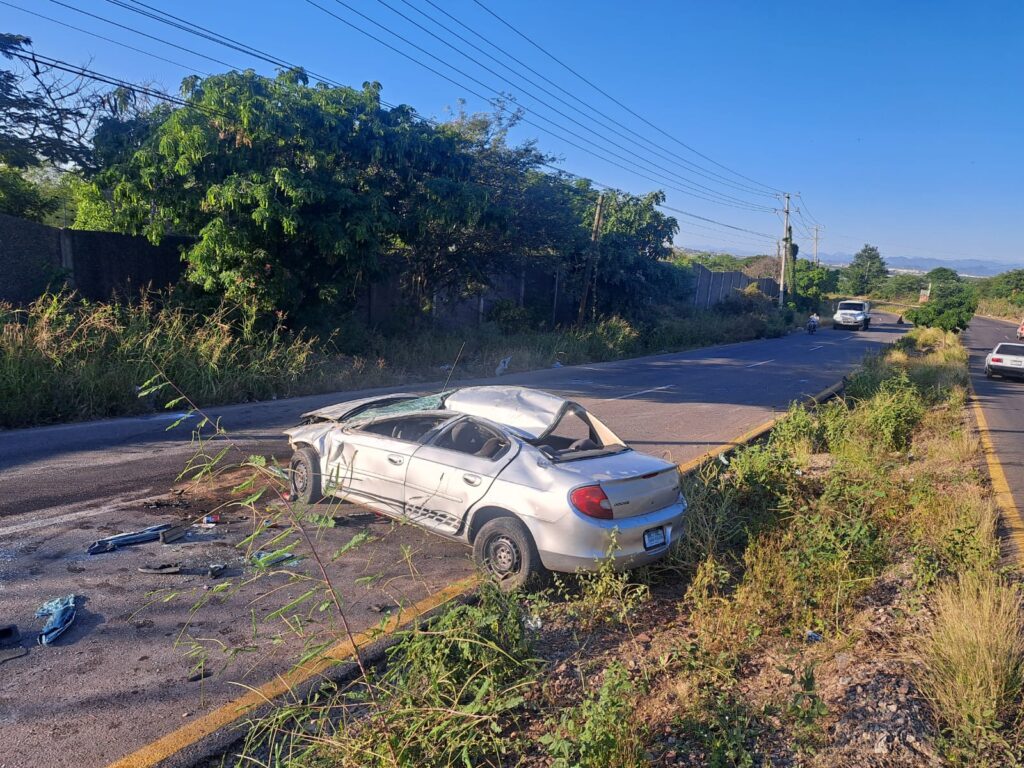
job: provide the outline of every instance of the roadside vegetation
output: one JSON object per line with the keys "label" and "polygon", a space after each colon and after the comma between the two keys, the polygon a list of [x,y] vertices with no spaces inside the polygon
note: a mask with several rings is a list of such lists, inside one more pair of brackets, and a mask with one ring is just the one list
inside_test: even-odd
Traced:
{"label": "roadside vegetation", "polygon": [[[944,761],[957,765],[1011,766],[1024,758],[1024,621],[1019,574],[1001,560],[996,510],[981,467],[978,442],[966,413],[966,354],[955,335],[938,329],[914,329],[885,354],[868,358],[840,398],[812,408],[795,404],[766,440],[711,462],[685,481],[691,509],[671,556],[644,571],[617,574],[611,567],[570,578],[558,577],[539,593],[507,595],[484,583],[474,602],[451,605],[432,621],[401,633],[377,667],[363,658],[347,682],[322,685],[310,702],[292,701],[253,723],[238,763],[319,768],[338,766],[750,766],[763,764],[916,766]],[[329,641],[331,621],[310,619],[319,613],[344,615],[344,606],[332,602],[328,565],[322,584],[292,576],[298,597],[282,598],[280,581],[267,588],[267,598],[280,607],[270,615],[302,639],[310,660]],[[244,546],[308,556],[320,561],[313,531],[325,514],[278,502],[267,507],[256,493],[244,500],[258,523],[269,516],[283,530],[261,545],[258,531]],[[236,493],[280,482],[265,461],[253,459],[247,465],[254,474]],[[359,532],[333,558],[343,558],[368,540]],[[211,661],[225,648],[208,648]]]}

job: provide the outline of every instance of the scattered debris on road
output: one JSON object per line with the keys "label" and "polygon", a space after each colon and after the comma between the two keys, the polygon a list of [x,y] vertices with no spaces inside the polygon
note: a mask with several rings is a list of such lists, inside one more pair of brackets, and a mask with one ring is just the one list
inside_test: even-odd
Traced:
{"label": "scattered debris on road", "polygon": [[133,545],[158,540],[161,533],[172,528],[172,524],[161,524],[148,527],[140,531],[114,535],[97,541],[90,545],[87,551],[90,555],[112,552],[120,547]]}
{"label": "scattered debris on road", "polygon": [[153,565],[145,565],[138,568],[139,573],[152,574],[177,574],[181,573],[181,563],[165,563]]}
{"label": "scattered debris on road", "polygon": [[76,617],[76,597],[73,593],[61,598],[55,598],[43,604],[36,612],[36,618],[49,618],[37,638],[40,645],[46,646],[50,645],[68,629]]}

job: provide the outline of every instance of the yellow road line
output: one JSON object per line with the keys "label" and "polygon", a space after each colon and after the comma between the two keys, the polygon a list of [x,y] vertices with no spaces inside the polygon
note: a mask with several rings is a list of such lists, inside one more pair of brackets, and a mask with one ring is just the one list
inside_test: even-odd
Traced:
{"label": "yellow road line", "polygon": [[[354,636],[354,643],[346,639],[336,644],[316,660],[291,670],[204,715],[111,764],[108,768],[150,768],[217,731],[232,724],[251,711],[325,672],[329,667],[352,658],[356,647],[362,647],[384,635],[368,632],[363,632]],[[477,579],[471,578],[458,581],[416,603],[411,609],[415,617],[403,622],[401,614],[397,614],[388,621],[383,634],[390,634],[425,613],[459,596],[472,587]]]}
{"label": "yellow road line", "polygon": [[1019,568],[1024,568],[1024,519],[1014,500],[1004,471],[994,447],[989,426],[979,399],[972,385],[972,407],[978,427],[981,442],[993,490],[996,504],[1000,511],[1014,557]]}

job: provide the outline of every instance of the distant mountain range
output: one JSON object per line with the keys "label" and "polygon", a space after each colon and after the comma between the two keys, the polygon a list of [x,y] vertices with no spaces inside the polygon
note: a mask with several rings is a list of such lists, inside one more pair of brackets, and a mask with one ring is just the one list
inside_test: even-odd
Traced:
{"label": "distant mountain range", "polygon": [[[987,277],[1015,269],[1024,269],[1024,260],[1014,263],[998,262],[980,259],[943,259],[922,257],[888,256],[882,255],[888,267],[897,270],[924,273],[938,267],[947,267],[964,276]],[[708,245],[691,245],[686,250],[704,251],[716,253],[726,253],[741,257],[766,254],[766,250],[757,250],[741,248],[725,248]],[[840,252],[822,253],[818,255],[822,262],[830,266],[840,267],[848,265],[854,259],[852,254]],[[801,249],[799,255],[803,258],[811,258],[811,252]]]}
{"label": "distant mountain range", "polygon": [[[889,268],[904,271],[914,271],[924,273],[936,268],[945,267],[955,270],[959,274],[965,276],[985,277],[992,276],[1014,269],[1024,268],[1024,262],[1014,263],[997,262],[980,259],[944,259],[921,257],[883,256]],[[853,254],[839,253],[821,254],[821,260],[833,266],[844,266],[852,262]]]}

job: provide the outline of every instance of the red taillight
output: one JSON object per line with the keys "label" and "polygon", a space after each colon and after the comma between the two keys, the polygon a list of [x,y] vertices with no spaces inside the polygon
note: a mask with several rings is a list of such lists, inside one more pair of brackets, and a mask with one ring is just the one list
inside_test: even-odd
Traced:
{"label": "red taillight", "polygon": [[584,515],[600,519],[612,519],[612,508],[607,496],[599,485],[592,485],[579,488],[571,493],[570,500],[573,506]]}
{"label": "red taillight", "polygon": [[997,363],[1001,363],[1003,362],[1003,358],[1001,357],[992,357],[990,362]]}

